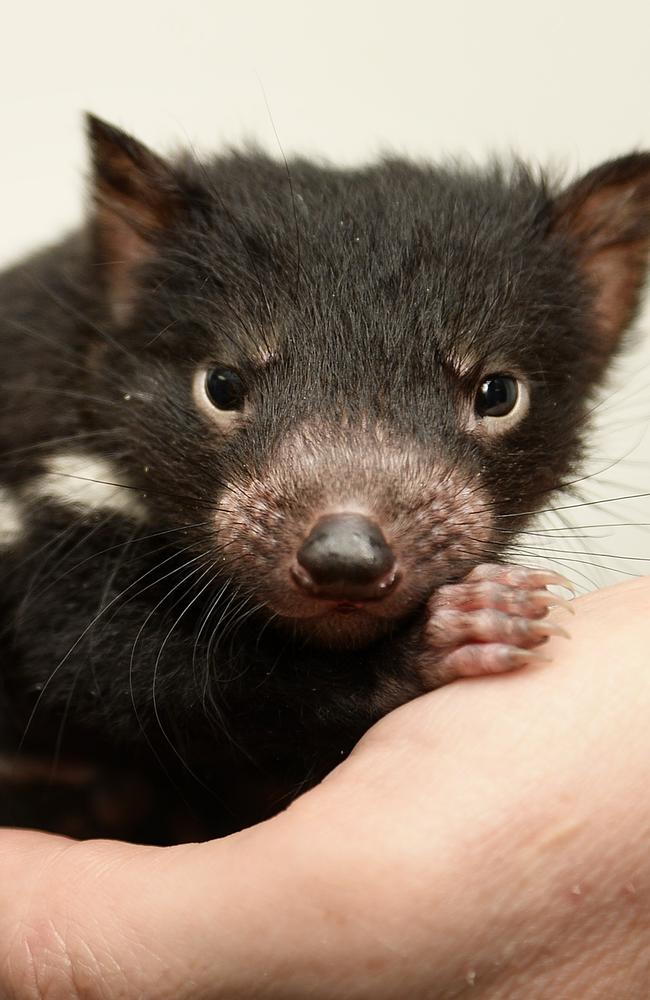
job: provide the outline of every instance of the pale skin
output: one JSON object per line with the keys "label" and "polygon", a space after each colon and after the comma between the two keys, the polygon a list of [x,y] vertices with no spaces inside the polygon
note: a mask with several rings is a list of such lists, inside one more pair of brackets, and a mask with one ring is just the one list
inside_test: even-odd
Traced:
{"label": "pale skin", "polygon": [[409,703],[372,728],[345,764],[276,819],[221,841],[162,849],[107,842],[77,842],[33,832],[3,831],[0,836],[0,996],[9,1000],[188,999],[369,1000],[467,997],[494,1000],[610,1000],[647,1000],[650,976],[650,577],[578,599],[573,619],[563,608],[554,611],[554,620],[571,631],[572,641],[554,636],[544,648],[550,659],[506,675],[460,681]]}

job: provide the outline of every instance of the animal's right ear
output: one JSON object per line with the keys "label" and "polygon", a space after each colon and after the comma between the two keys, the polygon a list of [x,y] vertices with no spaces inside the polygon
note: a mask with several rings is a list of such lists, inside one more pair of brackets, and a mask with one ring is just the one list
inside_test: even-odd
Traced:
{"label": "animal's right ear", "polygon": [[601,165],[570,186],[557,198],[552,207],[551,231],[565,237],[575,255],[578,267],[593,294],[594,315],[601,348],[608,353],[616,347],[620,337],[635,315],[647,270],[650,251],[650,153],[636,153]]}
{"label": "animal's right ear", "polygon": [[100,266],[110,307],[116,321],[122,323],[128,321],[137,293],[139,268],[155,256],[157,242],[165,231],[172,227],[183,208],[183,197],[172,169],[165,161],[127,134],[93,116],[87,115],[87,130],[92,156],[92,194],[95,205],[94,226],[96,261]]}

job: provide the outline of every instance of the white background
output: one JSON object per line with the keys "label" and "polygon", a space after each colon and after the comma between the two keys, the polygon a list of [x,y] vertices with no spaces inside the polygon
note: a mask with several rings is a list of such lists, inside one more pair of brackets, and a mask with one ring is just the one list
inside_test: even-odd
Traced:
{"label": "white background", "polygon": [[[0,263],[5,263],[75,224],[82,212],[85,160],[79,111],[88,108],[124,127],[164,152],[190,141],[200,151],[253,138],[277,153],[276,130],[285,153],[298,151],[355,163],[386,150],[435,158],[450,153],[469,154],[480,162],[488,153],[516,151],[531,159],[564,166],[569,174],[636,147],[650,148],[650,7],[645,0],[548,0],[532,3],[521,0],[449,0],[439,3],[412,2],[245,0],[234,2],[108,0],[58,3],[23,2],[4,14],[0,37],[0,117],[3,135],[0,195]],[[650,316],[639,321],[638,346],[617,368],[600,413],[589,472],[611,466],[607,472],[585,482],[586,497],[614,498],[650,489]],[[528,537],[530,544],[552,546],[570,576],[585,587],[614,581],[629,573],[650,572],[650,523],[650,502],[638,499],[565,512],[572,522],[608,527]],[[599,555],[565,554],[582,546]],[[555,515],[544,525],[560,527]],[[539,562],[539,553],[531,553],[526,561]]]}

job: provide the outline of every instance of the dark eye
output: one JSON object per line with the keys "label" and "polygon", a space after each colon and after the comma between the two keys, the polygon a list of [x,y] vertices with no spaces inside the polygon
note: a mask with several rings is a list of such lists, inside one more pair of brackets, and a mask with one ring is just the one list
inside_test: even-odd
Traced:
{"label": "dark eye", "polygon": [[246,393],[244,384],[239,374],[232,369],[224,367],[217,367],[207,371],[205,382],[205,391],[210,400],[218,409],[226,411],[239,410],[243,409]]}
{"label": "dark eye", "polygon": [[478,389],[475,401],[475,411],[479,417],[499,417],[507,415],[514,409],[519,397],[519,387],[516,379],[508,375],[495,374],[485,378]]}

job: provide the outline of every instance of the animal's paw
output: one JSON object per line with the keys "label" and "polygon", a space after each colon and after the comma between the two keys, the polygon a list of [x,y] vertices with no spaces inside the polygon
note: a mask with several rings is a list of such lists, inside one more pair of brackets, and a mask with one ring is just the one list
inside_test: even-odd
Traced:
{"label": "animal's paw", "polygon": [[484,564],[476,567],[460,582],[443,586],[429,600],[429,616],[425,629],[425,646],[422,667],[427,682],[434,686],[446,683],[457,678],[507,672],[520,667],[535,659],[545,659],[536,649],[552,635],[569,636],[565,629],[545,619],[551,606],[561,605],[571,610],[569,602],[547,590],[550,585],[574,589],[566,579],[551,571],[534,570],[512,565]]}

